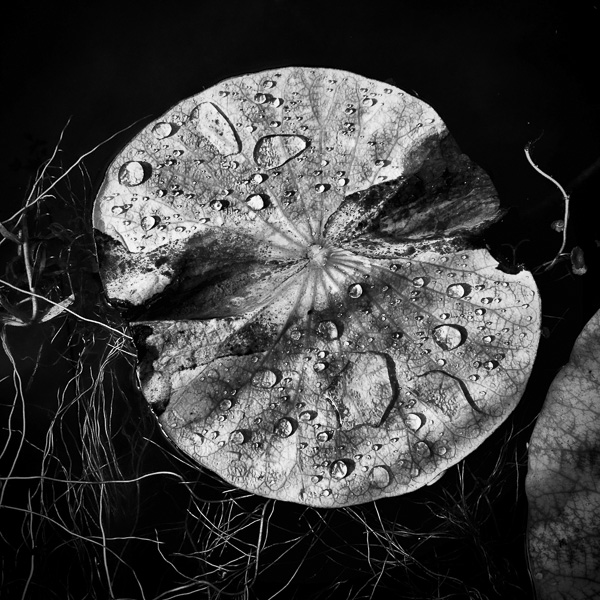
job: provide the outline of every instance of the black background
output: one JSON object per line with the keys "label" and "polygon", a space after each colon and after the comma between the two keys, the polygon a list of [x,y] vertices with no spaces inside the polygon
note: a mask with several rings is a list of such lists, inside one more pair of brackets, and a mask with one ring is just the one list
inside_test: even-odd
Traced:
{"label": "black background", "polygon": [[[0,205],[2,219],[19,207],[38,166],[48,157],[69,119],[61,146],[65,165],[121,130],[128,128],[84,160],[93,182],[97,185],[112,156],[145,124],[177,102],[229,77],[273,67],[296,66],[334,67],[392,83],[431,104],[446,123],[462,150],[490,174],[508,214],[486,238],[495,256],[534,270],[553,258],[560,245],[560,235],[550,229],[551,222],[563,216],[563,200],[555,188],[528,165],[522,148],[537,139],[531,151],[534,161],[572,191],[567,252],[575,245],[583,247],[589,270],[584,277],[572,275],[568,259],[537,279],[542,296],[544,333],[536,366],[517,418],[522,425],[531,423],[558,368],[567,360],[573,342],[587,319],[600,307],[600,296],[597,292],[600,185],[600,99],[597,92],[600,27],[600,11],[594,2],[470,1],[446,2],[289,2],[278,0],[241,2],[82,3],[76,6],[21,3],[4,20],[2,46],[4,108],[2,130],[4,159],[0,163],[3,196]],[[515,257],[509,247],[520,243]],[[52,376],[48,375],[43,385],[52,385]]]}

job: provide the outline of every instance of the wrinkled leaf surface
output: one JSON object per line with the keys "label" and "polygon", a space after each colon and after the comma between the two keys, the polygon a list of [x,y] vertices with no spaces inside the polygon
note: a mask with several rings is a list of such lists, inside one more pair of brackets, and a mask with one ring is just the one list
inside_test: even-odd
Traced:
{"label": "wrinkled leaf surface", "polygon": [[139,133],[111,164],[95,205],[102,275],[110,298],[136,309],[141,381],[145,396],[156,409],[165,432],[181,449],[234,485],[261,495],[318,506],[341,506],[404,493],[429,483],[478,446],[514,409],[528,378],[539,339],[539,299],[530,273],[504,274],[486,250],[473,248],[465,239],[499,218],[498,200],[488,176],[459,151],[438,115],[428,105],[390,85],[336,70],[291,68],[233,78],[178,104]]}
{"label": "wrinkled leaf surface", "polygon": [[586,325],[576,341],[569,362],[557,375],[550,388],[543,408],[538,418],[529,447],[529,467],[526,483],[529,506],[528,541],[532,573],[540,600],[591,599],[600,597],[600,311]]}

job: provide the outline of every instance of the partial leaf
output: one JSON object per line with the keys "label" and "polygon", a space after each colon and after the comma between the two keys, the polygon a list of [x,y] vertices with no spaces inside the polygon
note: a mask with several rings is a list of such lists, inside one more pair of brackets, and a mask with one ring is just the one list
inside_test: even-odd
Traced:
{"label": "partial leaf", "polygon": [[486,250],[474,249],[467,239],[501,216],[495,192],[487,175],[460,152],[438,115],[428,105],[392,86],[336,70],[289,68],[230,79],[177,105],[135,137],[111,164],[95,205],[102,276],[110,298],[135,308],[142,388],[170,438],[198,461],[237,486],[262,495],[319,506],[341,506],[404,493],[429,483],[479,445],[513,410],[528,379],[539,338],[539,298],[530,273],[506,274]]}
{"label": "partial leaf", "polygon": [[588,322],[576,341],[569,362],[557,375],[550,388],[543,408],[538,418],[529,446],[529,467],[526,483],[526,490],[529,502],[528,543],[532,572],[540,600],[573,600],[598,598],[600,594],[600,334],[600,311]]}

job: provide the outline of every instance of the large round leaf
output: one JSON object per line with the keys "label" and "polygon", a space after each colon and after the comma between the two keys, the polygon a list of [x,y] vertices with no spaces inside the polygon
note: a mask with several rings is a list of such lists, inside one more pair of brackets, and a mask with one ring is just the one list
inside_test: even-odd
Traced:
{"label": "large round leaf", "polygon": [[600,401],[600,311],[591,318],[577,339],[568,363],[557,375],[550,388],[543,408],[538,418],[529,446],[529,467],[526,482],[526,490],[529,502],[528,543],[535,584],[540,600],[592,599],[600,596]]}
{"label": "large round leaf", "polygon": [[465,239],[499,217],[497,198],[488,176],[459,151],[438,115],[428,105],[390,85],[335,70],[291,68],[233,78],[178,104],[143,130],[121,152],[110,167],[96,201],[94,218],[99,234],[102,276],[110,298],[135,309],[142,389],[159,414],[164,431],[180,448],[236,486],[270,497],[319,506],[340,506],[401,494],[431,482],[485,440],[516,406],[528,378],[539,338],[539,298],[530,273],[503,273],[486,250],[472,248]]}

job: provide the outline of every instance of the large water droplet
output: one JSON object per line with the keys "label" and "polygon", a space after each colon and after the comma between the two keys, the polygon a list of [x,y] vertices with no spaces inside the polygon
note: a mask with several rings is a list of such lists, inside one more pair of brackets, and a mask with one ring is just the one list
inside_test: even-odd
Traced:
{"label": "large water droplet", "polygon": [[460,283],[456,283],[448,286],[446,292],[449,297],[456,298],[463,298],[468,294],[469,290],[469,285]]}
{"label": "large water droplet", "polygon": [[118,180],[120,184],[130,187],[136,186],[140,184],[149,177],[151,169],[149,164],[136,161],[130,161],[123,164],[118,171]]}
{"label": "large water droplet", "polygon": [[336,460],[331,464],[330,469],[330,473],[333,478],[339,480],[344,478],[348,475],[349,471],[349,466],[345,460]]}
{"label": "large water droplet", "polygon": [[302,136],[294,135],[269,135],[259,139],[254,149],[254,160],[258,165],[267,169],[273,169],[281,166],[290,160],[301,154],[308,146],[308,140]]}
{"label": "large water droplet", "polygon": [[235,444],[240,445],[244,443],[249,439],[249,433],[243,430],[236,430],[231,433],[230,439],[231,443]]}
{"label": "large water droplet", "polygon": [[363,289],[361,285],[357,283],[351,285],[348,289],[348,294],[351,298],[355,299],[359,298],[362,294],[363,293]]}
{"label": "large water droplet", "polygon": [[260,173],[256,173],[251,177],[251,181],[256,184],[260,184],[264,182],[267,178],[268,177],[264,174]]}
{"label": "large water droplet", "polygon": [[165,122],[159,122],[153,126],[151,130],[153,135],[158,139],[163,139],[170,136],[174,133],[175,129],[171,123]]}
{"label": "large water droplet", "polygon": [[381,489],[385,488],[391,483],[392,477],[390,470],[387,466],[382,465],[378,465],[373,467],[369,475],[369,480],[371,485],[376,488]]}
{"label": "large water droplet", "polygon": [[159,222],[159,218],[155,216],[152,216],[148,215],[150,216],[144,216],[141,221],[141,226],[143,230],[147,231],[152,229],[157,226]]}
{"label": "large water droplet", "polygon": [[418,431],[425,423],[425,419],[422,415],[415,413],[411,413],[403,420],[408,429],[414,432]]}
{"label": "large water droplet", "polygon": [[441,325],[434,328],[432,336],[437,345],[444,350],[453,350],[460,346],[464,341],[465,337],[461,328],[453,325]]}
{"label": "large water droplet", "polygon": [[219,107],[210,102],[204,102],[195,107],[191,116],[197,121],[196,126],[200,134],[208,140],[217,150],[222,155],[226,156],[240,153],[241,148],[241,144],[233,125]]}
{"label": "large water droplet", "polygon": [[423,441],[419,441],[414,445],[414,449],[418,458],[425,458],[431,455],[431,451],[429,445]]}
{"label": "large water droplet", "polygon": [[286,438],[290,436],[294,433],[295,428],[294,423],[291,419],[285,417],[278,420],[275,425],[274,430],[275,434],[282,438]]}
{"label": "large water droplet", "polygon": [[252,209],[256,211],[261,210],[265,207],[265,199],[263,195],[259,194],[254,194],[249,196],[246,200],[247,205]]}
{"label": "large water droplet", "polygon": [[252,385],[259,388],[268,389],[272,388],[277,382],[277,377],[275,373],[269,369],[260,369],[253,375],[252,380]]}
{"label": "large water droplet", "polygon": [[334,322],[329,320],[320,322],[317,328],[317,334],[326,339],[331,340],[335,340],[339,338],[339,332],[338,328]]}

